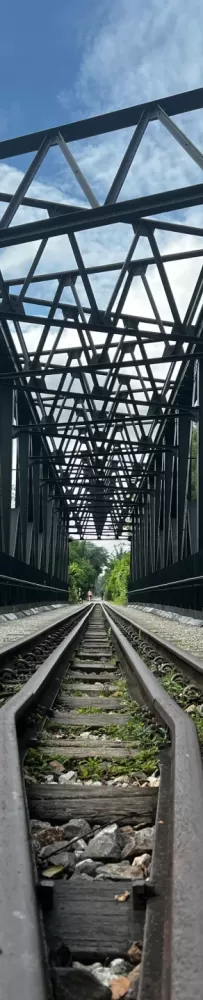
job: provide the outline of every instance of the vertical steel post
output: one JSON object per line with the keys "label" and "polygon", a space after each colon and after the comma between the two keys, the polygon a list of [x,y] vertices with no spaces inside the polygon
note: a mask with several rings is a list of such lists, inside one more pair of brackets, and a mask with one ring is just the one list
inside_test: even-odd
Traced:
{"label": "vertical steel post", "polygon": [[150,569],[153,573],[155,570],[155,561],[156,557],[155,548],[155,487],[156,479],[154,474],[155,472],[155,462],[154,465],[153,475],[149,477],[149,485],[151,488],[149,503],[149,521],[150,529],[149,527],[150,533]]}
{"label": "vertical steel post", "polygon": [[38,569],[39,561],[39,529],[40,507],[40,463],[41,441],[40,436],[33,434],[32,437],[32,446],[33,466],[32,470],[33,482],[33,531],[34,553],[34,564]]}
{"label": "vertical steel post", "polygon": [[148,501],[146,496],[145,499],[143,515],[143,522],[144,544],[144,575],[147,576],[149,567],[148,566]]}
{"label": "vertical steel post", "polygon": [[[177,488],[177,523],[178,545],[178,560],[182,560],[184,553],[185,535],[187,511],[189,474],[190,458],[191,424],[190,415],[185,415],[179,414],[178,421],[178,465]],[[202,440],[202,447],[203,445],[203,438]],[[203,492],[202,494],[202,501],[203,499]]]}
{"label": "vertical steel post", "polygon": [[133,508],[132,515],[132,531],[131,540],[130,561],[130,573],[131,585],[132,589],[133,589],[135,577],[135,515],[134,510]]}
{"label": "vertical steel post", "polygon": [[170,422],[165,435],[165,445],[166,449],[165,454],[165,464],[164,487],[164,524],[163,529],[164,533],[163,540],[163,555],[164,567],[168,565],[169,557],[169,545],[171,521],[171,503],[172,499],[173,477],[174,456],[173,452],[174,440],[174,426],[172,420]]}
{"label": "vertical steel post", "polygon": [[199,360],[198,387],[199,395],[199,412],[198,435],[198,453],[197,466],[198,470],[197,481],[197,551],[203,550],[203,360],[201,357]]}
{"label": "vertical steel post", "polygon": [[2,538],[2,547],[4,552],[9,556],[10,546],[11,501],[12,469],[12,431],[13,409],[13,390],[11,386],[3,384],[0,389],[0,506],[1,516]]}
{"label": "vertical steel post", "polygon": [[155,488],[155,569],[159,568],[158,567],[159,561],[159,534],[160,524],[161,502],[161,494],[162,480],[161,476],[162,466],[162,460],[159,454],[156,456],[155,471],[156,469]]}
{"label": "vertical steel post", "polygon": [[50,490],[48,494],[47,503],[47,521],[46,544],[46,572],[51,574],[52,562],[52,547],[53,525],[53,517],[54,497],[53,488],[54,487],[50,486]]}
{"label": "vertical steel post", "polygon": [[20,433],[19,438],[18,451],[19,449],[19,487],[20,509],[21,539],[22,537],[22,557],[25,562],[26,560],[27,538],[28,512],[28,471],[29,449],[29,434],[27,431]]}
{"label": "vertical steel post", "polygon": [[43,469],[42,473],[43,477],[42,490],[42,528],[43,532],[42,549],[42,569],[46,571],[46,554],[47,538],[48,516],[48,464],[43,461]]}

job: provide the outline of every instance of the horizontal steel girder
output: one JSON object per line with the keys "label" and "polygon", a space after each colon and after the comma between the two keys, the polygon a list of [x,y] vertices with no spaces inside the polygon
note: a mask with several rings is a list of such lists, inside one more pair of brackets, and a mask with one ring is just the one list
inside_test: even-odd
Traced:
{"label": "horizontal steel girder", "polygon": [[[133,514],[133,567],[137,564],[142,575],[184,556],[194,548],[194,526],[189,506],[191,499],[191,439],[193,426],[198,424],[198,502],[196,511],[197,543],[202,536],[200,520],[202,482],[202,427],[203,289],[203,227],[181,222],[183,209],[203,204],[202,183],[131,199],[122,197],[122,188],[150,122],[150,129],[156,121],[202,170],[202,151],[183,133],[174,117],[203,108],[203,88],[116,112],[0,142],[0,159],[31,153],[28,168],[14,194],[0,191],[3,213],[0,222],[0,248],[41,241],[25,275],[0,274],[0,550],[57,579],[66,580],[68,529],[81,536],[125,537]],[[68,143],[94,137],[129,128],[134,129],[104,202],[100,203]],[[83,204],[60,202],[30,196],[30,186],[52,146],[57,146],[69,173],[82,191]],[[124,224],[129,233],[129,246],[123,259],[102,261],[103,249],[90,265],[76,234],[81,232],[88,248],[92,231]],[[181,316],[169,265],[185,268],[190,260],[197,261],[197,275],[185,315]],[[43,255],[50,241],[64,234],[76,264],[69,269],[44,271]],[[128,308],[128,297],[140,279],[146,303],[143,312],[134,305]],[[198,237],[198,245],[180,250],[179,235]],[[158,238],[172,233],[172,252]],[[103,280],[109,282],[109,301],[103,305]],[[16,213],[23,204],[23,224],[16,225]],[[146,255],[139,255],[139,239],[145,237]],[[162,307],[153,278],[154,273],[162,290]],[[29,219],[30,208],[36,212],[35,222]],[[46,213],[46,218],[37,218],[37,211]]]}

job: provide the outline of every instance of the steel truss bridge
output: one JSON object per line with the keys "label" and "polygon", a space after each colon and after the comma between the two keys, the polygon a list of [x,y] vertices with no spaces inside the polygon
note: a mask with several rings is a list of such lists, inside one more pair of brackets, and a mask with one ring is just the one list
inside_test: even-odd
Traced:
{"label": "steel truss bridge", "polygon": [[[1,190],[0,251],[0,603],[29,599],[63,599],[67,593],[68,536],[109,539],[131,536],[131,576],[128,599],[203,607],[203,402],[203,188],[200,172],[203,166],[203,154],[189,137],[192,114],[203,108],[203,88],[194,91],[0,142],[0,159],[18,170],[15,194]],[[173,150],[194,164],[198,183],[168,191],[165,175],[162,192],[125,198],[125,186],[136,161],[136,155],[149,130],[158,140],[168,132]],[[104,201],[98,198],[98,182],[91,186],[84,168],[85,150],[95,142],[109,142],[110,158],[119,133],[124,152]],[[56,201],[44,197],[46,164],[50,155],[58,173],[59,163],[67,180]],[[192,469],[192,434],[197,450],[197,486],[194,492]],[[54,247],[60,247],[60,269],[50,269],[50,255]],[[180,273],[186,304],[184,311],[178,306],[177,285]],[[195,275],[188,302],[188,276]],[[63,192],[71,189],[71,199]]]}

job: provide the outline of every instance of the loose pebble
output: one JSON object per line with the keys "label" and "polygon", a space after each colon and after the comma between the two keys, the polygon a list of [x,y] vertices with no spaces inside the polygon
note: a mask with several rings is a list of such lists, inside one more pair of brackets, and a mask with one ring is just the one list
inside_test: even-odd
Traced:
{"label": "loose pebble", "polygon": [[134,833],[129,838],[122,851],[122,859],[130,859],[136,855],[141,854],[144,852],[152,851],[154,838],[154,828],[145,828],[141,830]]}
{"label": "loose pebble", "polygon": [[59,774],[63,773],[65,769],[63,764],[56,760],[54,760],[50,762],[50,766],[55,773]]}
{"label": "loose pebble", "polygon": [[128,950],[128,957],[131,963],[136,964],[136,965],[140,963],[142,954],[142,944],[143,943],[134,941]]}
{"label": "loose pebble", "polygon": [[110,968],[112,972],[112,974],[120,976],[121,975],[127,975],[130,970],[130,965],[122,958],[116,958],[112,960],[110,964]]}
{"label": "loose pebble", "polygon": [[97,868],[97,862],[92,860],[91,858],[86,858],[79,861],[76,865],[76,873],[86,874],[93,875],[95,872]]}
{"label": "loose pebble", "polygon": [[109,859],[119,860],[121,856],[121,837],[119,828],[117,824],[112,824],[105,828],[95,835],[95,837],[90,841],[86,850],[86,857],[88,852],[88,856],[94,859],[98,859],[102,860]]}
{"label": "loose pebble", "polygon": [[66,773],[60,775],[59,780],[59,784],[66,784],[74,780],[77,776],[76,772],[71,770],[67,772],[64,772]]}
{"label": "loose pebble", "polygon": [[76,817],[71,819],[67,823],[63,825],[63,829],[69,839],[73,839],[71,838],[77,837],[84,840],[91,834],[91,827],[87,820],[82,817]]}

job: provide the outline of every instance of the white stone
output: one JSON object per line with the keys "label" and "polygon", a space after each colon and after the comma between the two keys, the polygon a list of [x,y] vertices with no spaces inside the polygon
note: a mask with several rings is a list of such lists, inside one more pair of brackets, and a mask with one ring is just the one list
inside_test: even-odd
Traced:
{"label": "white stone", "polygon": [[128,975],[129,970],[133,967],[122,958],[116,958],[111,961],[109,969],[110,968],[111,970],[113,975],[117,976],[121,976]]}
{"label": "white stone", "polygon": [[69,771],[67,772],[66,772],[59,777],[59,783],[62,784],[66,784],[70,782],[70,781],[74,781],[75,778],[77,778],[77,775],[75,771]]}
{"label": "white stone", "polygon": [[93,875],[96,869],[98,864],[97,861],[94,861],[90,858],[84,858],[86,859],[81,859],[76,865],[76,873],[86,874]]}
{"label": "white stone", "polygon": [[108,986],[110,982],[112,979],[112,974],[111,969],[107,967],[103,968],[102,965],[96,964],[95,962],[94,966],[92,966],[88,967],[88,971],[91,971],[99,982],[104,986]]}
{"label": "white stone", "polygon": [[143,877],[143,870],[139,867],[138,872],[131,864],[127,862],[123,861],[119,863],[106,863],[98,867],[96,877],[96,879],[109,879],[116,880],[123,879],[127,880],[127,879],[131,880],[135,878],[137,874],[139,878]]}
{"label": "white stone", "polygon": [[114,785],[119,784],[128,783],[129,780],[128,775],[119,775],[112,779],[111,780],[111,784]]}
{"label": "white stone", "polygon": [[147,827],[136,831],[130,835],[125,844],[122,851],[122,859],[129,859],[139,855],[143,855],[143,851],[144,852],[152,851],[154,838],[154,827]]}
{"label": "white stone", "polygon": [[103,860],[112,860],[119,861],[121,856],[121,834],[118,825],[115,823],[106,827],[98,832],[89,843],[86,849],[86,857],[90,857],[94,859]]}
{"label": "white stone", "polygon": [[160,776],[156,777],[153,775],[147,779],[147,784],[151,786],[149,787],[159,787],[160,781]]}
{"label": "white stone", "polygon": [[144,853],[141,855],[137,856],[136,855],[132,861],[132,868],[136,869],[136,873],[140,872],[138,873],[145,875],[147,874],[151,859],[150,855],[148,853]]}
{"label": "white stone", "polygon": [[[93,972],[93,974],[96,970],[100,971],[102,969],[102,965],[99,961],[94,963],[92,964],[94,965],[88,966],[88,970]],[[75,962],[74,964],[76,964]]]}
{"label": "white stone", "polygon": [[84,852],[81,850],[74,850],[74,854],[75,862],[77,863],[84,859]]}
{"label": "white stone", "polygon": [[67,823],[63,825],[63,830],[65,835],[69,840],[73,838],[78,838],[75,844],[77,850],[79,842],[85,843],[85,848],[86,850],[85,838],[91,835],[91,829],[90,825],[85,818],[81,817],[77,817],[70,819]]}

